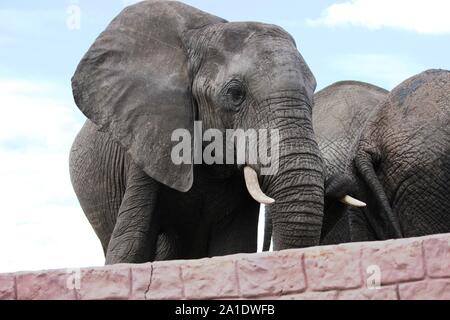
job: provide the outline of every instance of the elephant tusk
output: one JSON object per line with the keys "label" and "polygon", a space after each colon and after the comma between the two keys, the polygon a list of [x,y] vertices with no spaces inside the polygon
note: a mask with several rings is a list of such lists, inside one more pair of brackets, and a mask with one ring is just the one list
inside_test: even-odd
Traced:
{"label": "elephant tusk", "polygon": [[249,193],[252,197],[253,199],[262,204],[271,204],[275,202],[275,200],[271,198],[264,194],[260,187],[258,180],[257,174],[255,170],[248,166],[244,167],[244,176],[247,189]]}
{"label": "elephant tusk", "polygon": [[366,207],[366,203],[363,202],[352,197],[348,195],[347,195],[340,199],[340,203],[341,202],[350,206],[359,208],[360,207]]}

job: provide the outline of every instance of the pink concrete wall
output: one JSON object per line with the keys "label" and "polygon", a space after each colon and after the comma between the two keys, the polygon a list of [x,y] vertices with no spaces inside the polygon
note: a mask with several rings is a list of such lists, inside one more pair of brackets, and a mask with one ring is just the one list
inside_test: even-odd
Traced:
{"label": "pink concrete wall", "polygon": [[358,243],[249,255],[245,254],[207,259],[187,261],[160,262],[137,265],[117,265],[109,267],[86,268],[66,270],[54,270],[34,272],[21,272],[13,274],[0,274],[0,299],[221,299],[225,298],[290,299],[450,299],[450,234],[446,234],[417,238],[366,243]]}

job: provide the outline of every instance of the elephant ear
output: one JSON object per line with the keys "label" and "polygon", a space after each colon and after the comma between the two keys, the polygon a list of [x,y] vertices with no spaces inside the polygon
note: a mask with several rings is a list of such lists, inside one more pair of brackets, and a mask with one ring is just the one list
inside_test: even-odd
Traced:
{"label": "elephant ear", "polygon": [[194,121],[193,100],[191,93],[191,77],[188,67],[187,48],[183,42],[185,32],[212,24],[226,21],[176,1],[145,1],[124,9],[99,36],[82,59],[72,79],[73,94],[76,104],[83,113],[103,131],[107,132],[126,149],[135,163],[154,179],[179,191],[188,191],[193,183],[193,164],[174,164],[171,159],[171,148],[176,142],[171,141],[172,132],[176,129],[186,129],[192,134]]}

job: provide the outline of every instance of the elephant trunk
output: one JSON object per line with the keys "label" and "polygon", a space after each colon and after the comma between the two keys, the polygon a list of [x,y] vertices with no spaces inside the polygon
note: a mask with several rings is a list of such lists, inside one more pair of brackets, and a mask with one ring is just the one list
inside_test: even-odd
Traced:
{"label": "elephant trunk", "polygon": [[263,190],[276,201],[269,206],[273,223],[273,238],[274,250],[278,250],[319,245],[323,216],[324,194],[324,165],[313,132],[311,120],[311,109],[306,105],[296,108],[284,106],[278,108],[279,112],[274,112],[274,120],[280,129],[279,154],[279,164],[277,172],[272,175],[261,176]]}

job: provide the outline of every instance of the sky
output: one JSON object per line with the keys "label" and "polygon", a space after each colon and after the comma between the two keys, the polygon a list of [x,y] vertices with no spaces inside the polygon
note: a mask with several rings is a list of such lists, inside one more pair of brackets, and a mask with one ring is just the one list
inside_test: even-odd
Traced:
{"label": "sky", "polygon": [[[80,59],[98,35],[124,7],[137,1],[123,0],[57,0],[23,1],[0,0],[0,268],[0,272],[62,268],[103,265],[104,259],[100,244],[81,209],[71,186],[68,167],[68,157],[71,144],[85,119],[73,102],[70,80]],[[407,78],[430,68],[450,69],[450,0],[321,0],[317,1],[249,0],[185,0],[188,4],[231,21],[255,21],[276,24],[284,28],[295,38],[298,48],[316,77],[319,90],[339,80],[357,80],[369,82],[390,90]]]}

